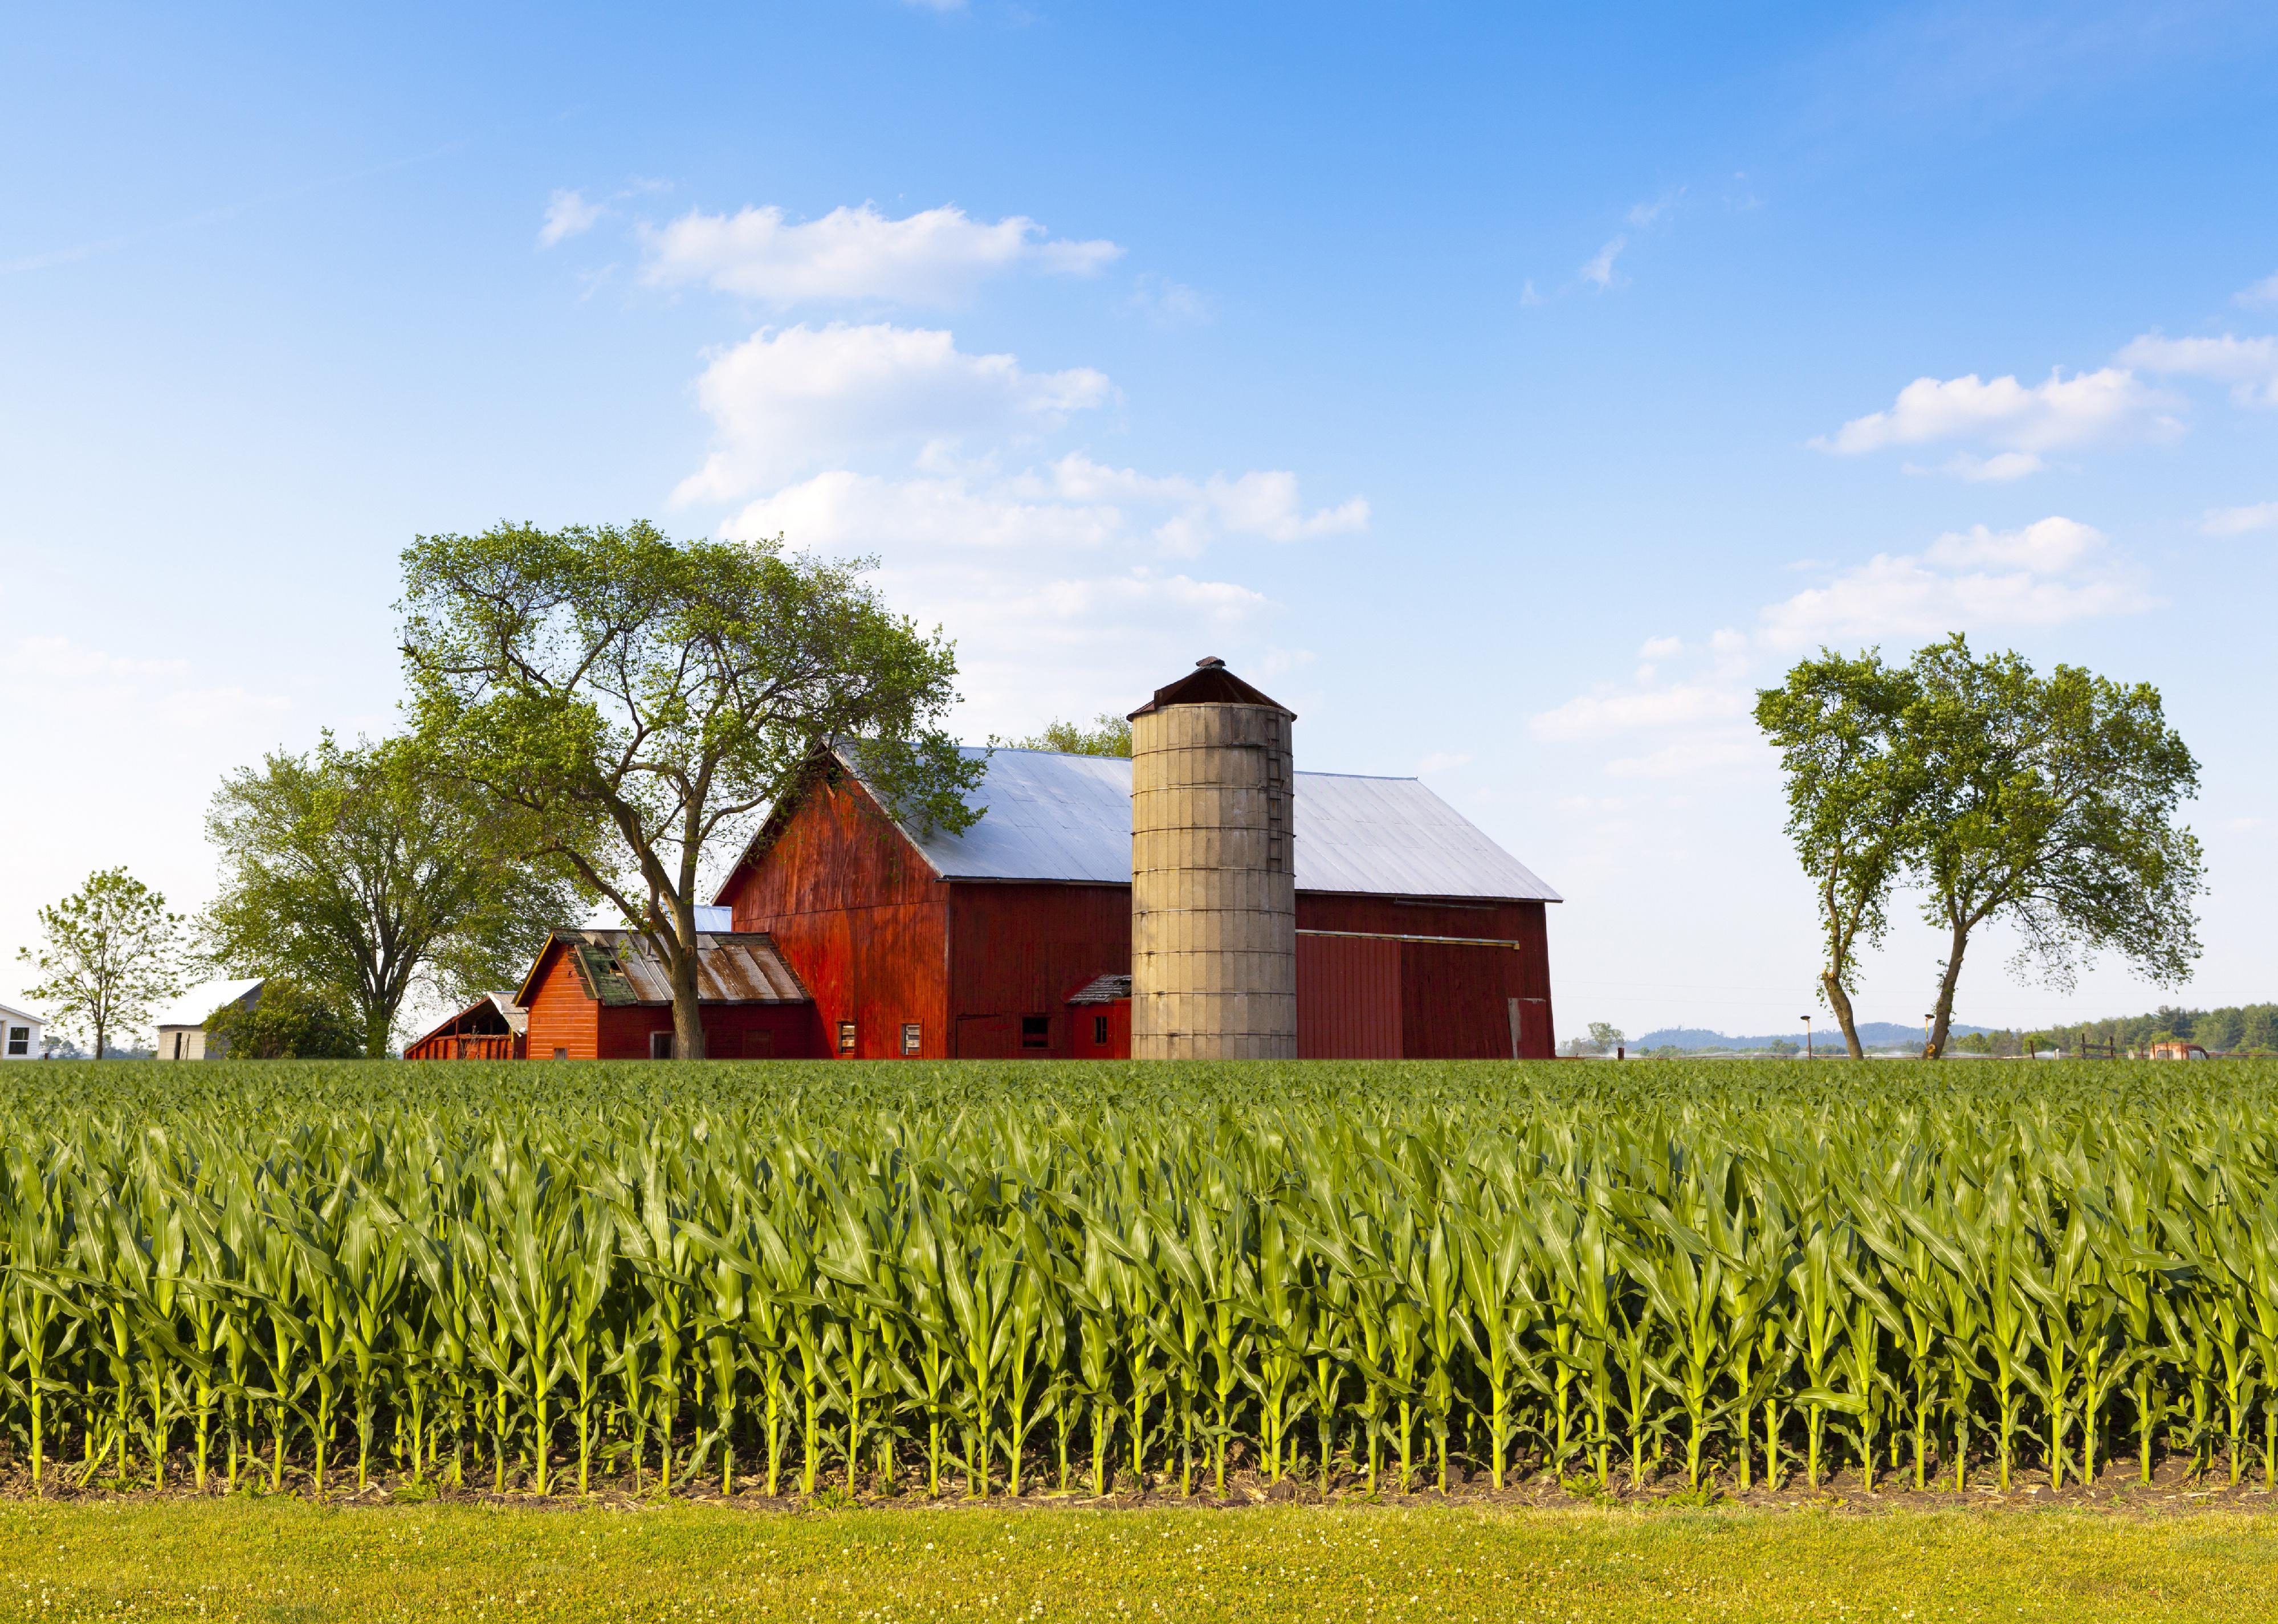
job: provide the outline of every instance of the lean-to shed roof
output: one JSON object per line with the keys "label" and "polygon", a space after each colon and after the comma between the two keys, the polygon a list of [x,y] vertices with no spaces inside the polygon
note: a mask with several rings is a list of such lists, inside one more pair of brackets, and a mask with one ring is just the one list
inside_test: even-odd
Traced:
{"label": "lean-to shed roof", "polygon": [[[1558,894],[1418,780],[1300,772],[1294,775],[1294,847],[1299,890],[1436,897],[1560,901]],[[1131,765],[1128,759],[1002,748],[961,751],[968,759],[986,758],[987,776],[968,800],[987,814],[961,835],[937,829],[921,835],[904,825],[904,832],[944,879],[1129,883],[1131,880]]]}

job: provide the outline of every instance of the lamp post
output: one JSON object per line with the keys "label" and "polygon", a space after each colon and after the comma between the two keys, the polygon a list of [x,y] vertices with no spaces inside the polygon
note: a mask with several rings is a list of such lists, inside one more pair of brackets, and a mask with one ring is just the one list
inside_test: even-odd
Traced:
{"label": "lamp post", "polygon": [[1924,1058],[1930,1058],[1930,1034],[1932,1023],[1934,1018],[1932,1014],[1926,1013],[1924,1017]]}
{"label": "lamp post", "polygon": [[1806,1033],[1807,1042],[1806,1047],[1807,1061],[1814,1057],[1812,1044],[1811,1018],[1808,1014],[1800,1018]]}

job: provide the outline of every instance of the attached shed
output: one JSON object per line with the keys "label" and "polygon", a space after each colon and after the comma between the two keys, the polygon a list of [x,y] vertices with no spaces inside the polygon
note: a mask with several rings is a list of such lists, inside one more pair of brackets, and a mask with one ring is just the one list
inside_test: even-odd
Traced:
{"label": "attached shed", "polygon": [[[1128,759],[1000,749],[964,752],[986,763],[986,778],[970,798],[987,813],[962,835],[905,825],[866,785],[851,754],[822,759],[770,819],[722,884],[715,902],[730,907],[738,931],[769,935],[810,991],[829,1053],[852,1057],[1120,1057],[1129,1054],[1133,782]],[[1302,773],[1292,779],[1301,1057],[1548,1057],[1553,1051],[1545,909],[1558,895],[1417,780]]]}
{"label": "attached shed", "polygon": [[408,1060],[498,1060],[527,1058],[528,1011],[516,1004],[514,992],[490,992],[403,1048],[403,1057]]}
{"label": "attached shed", "polygon": [[[526,1055],[534,1059],[669,1058],[673,1049],[669,971],[638,933],[590,928],[554,932],[512,1002],[527,1011]],[[700,1015],[709,1058],[808,1057],[820,1052],[814,1001],[766,932],[707,932],[698,934]]]}

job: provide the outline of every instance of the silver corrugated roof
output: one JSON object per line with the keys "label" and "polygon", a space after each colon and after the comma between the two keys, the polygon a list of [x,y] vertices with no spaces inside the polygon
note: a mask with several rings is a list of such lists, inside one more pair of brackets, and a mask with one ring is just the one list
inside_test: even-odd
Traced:
{"label": "silver corrugated roof", "polygon": [[[1417,780],[1299,772],[1295,774],[1295,851],[1299,890],[1409,896],[1561,901],[1558,894]],[[987,814],[961,836],[937,830],[912,840],[944,878],[1129,883],[1131,879],[1131,766],[1128,759],[998,748],[993,751],[967,748],[961,754],[987,760],[987,776],[968,799]]]}

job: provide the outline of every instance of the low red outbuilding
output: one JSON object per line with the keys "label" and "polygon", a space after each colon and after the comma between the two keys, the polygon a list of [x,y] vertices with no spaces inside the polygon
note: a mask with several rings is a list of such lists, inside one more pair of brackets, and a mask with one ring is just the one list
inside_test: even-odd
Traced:
{"label": "low red outbuilding", "polygon": [[[527,1055],[537,1059],[669,1058],[672,1052],[673,1024],[669,971],[637,933],[623,930],[555,930],[541,949],[514,1001],[528,1011]],[[699,933],[699,1011],[709,1058],[804,1058],[821,1053],[814,1005],[805,987],[765,933]]]}
{"label": "low red outbuilding", "polygon": [[404,1048],[403,1057],[408,1060],[497,1060],[526,1058],[527,1011],[517,1005],[513,993],[491,992]]}
{"label": "low red outbuilding", "polygon": [[[1130,1052],[1131,765],[1128,759],[1001,749],[965,752],[985,764],[985,778],[968,800],[986,814],[962,835],[904,824],[872,791],[846,751],[820,759],[764,826],[717,893],[738,931],[769,937],[810,994],[826,1052],[849,1057],[1124,1057]],[[1545,909],[1558,895],[1417,780],[1298,773],[1294,780],[1298,1052],[1304,1058],[1548,1057],[1553,1051]],[[533,1014],[531,1054],[545,1054]]]}

